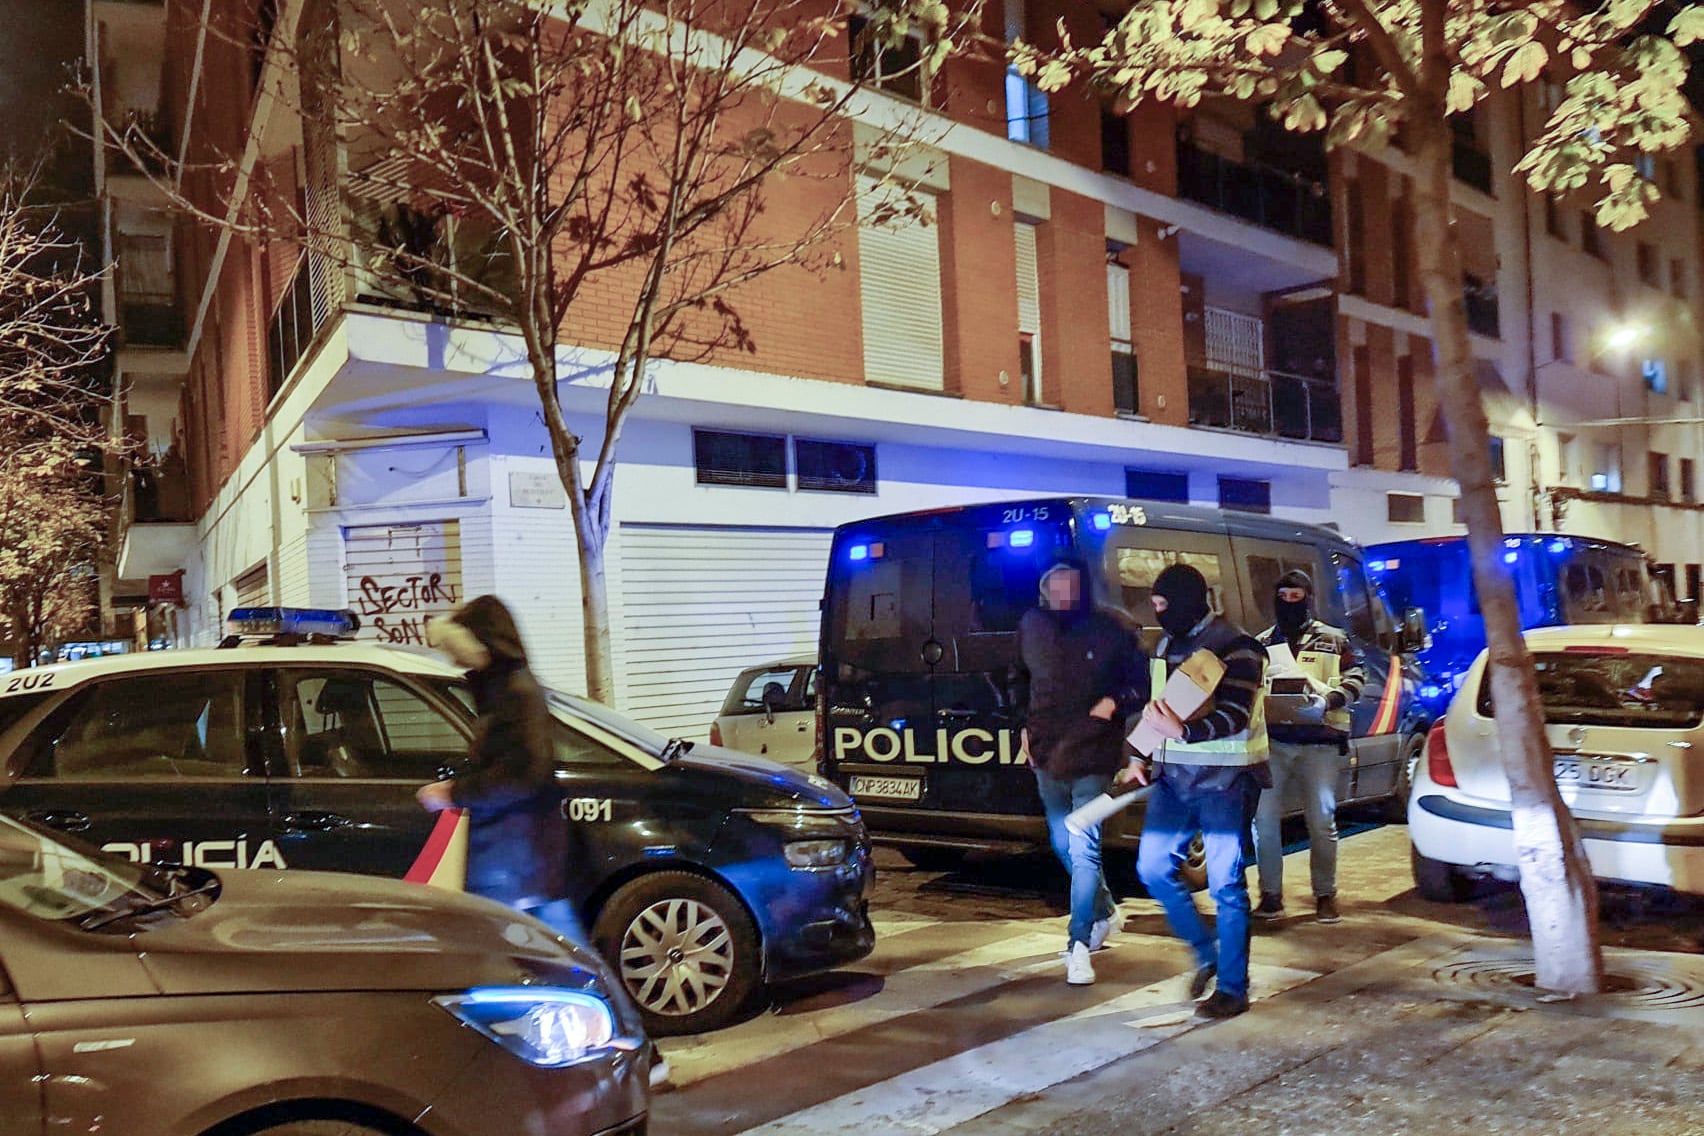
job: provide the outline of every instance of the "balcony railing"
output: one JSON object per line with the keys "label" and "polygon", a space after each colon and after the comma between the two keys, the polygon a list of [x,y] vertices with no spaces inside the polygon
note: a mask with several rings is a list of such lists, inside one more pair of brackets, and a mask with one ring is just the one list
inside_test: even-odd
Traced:
{"label": "balcony railing", "polygon": [[1182,141],[1178,146],[1178,195],[1270,229],[1326,247],[1332,244],[1331,208],[1329,195],[1321,184],[1274,167],[1236,162]]}
{"label": "balcony railing", "polygon": [[1204,366],[1188,367],[1190,424],[1283,439],[1341,443],[1343,438],[1340,394],[1334,381],[1274,371],[1245,372]]}
{"label": "balcony railing", "polygon": [[124,346],[181,349],[185,341],[185,321],[181,310],[171,295],[120,294],[119,300],[121,333]]}
{"label": "balcony railing", "polygon": [[313,339],[315,331],[310,274],[303,259],[297,266],[278,306],[268,321],[268,399],[278,393]]}

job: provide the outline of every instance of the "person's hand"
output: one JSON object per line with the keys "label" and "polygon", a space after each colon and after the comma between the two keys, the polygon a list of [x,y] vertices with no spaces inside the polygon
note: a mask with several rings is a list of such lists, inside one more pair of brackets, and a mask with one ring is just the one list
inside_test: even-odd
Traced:
{"label": "person's hand", "polygon": [[1117,709],[1117,702],[1110,697],[1102,697],[1089,711],[1089,716],[1104,721],[1111,721]]}
{"label": "person's hand", "polygon": [[1143,718],[1156,733],[1169,740],[1177,740],[1183,738],[1184,728],[1183,721],[1166,703],[1163,699],[1154,699],[1144,707]]}
{"label": "person's hand", "polygon": [[1115,777],[1115,782],[1119,784],[1126,784],[1133,781],[1140,786],[1146,786],[1150,783],[1149,768],[1147,760],[1139,756],[1133,756],[1124,768]]}
{"label": "person's hand", "polygon": [[429,812],[435,813],[450,809],[455,807],[450,782],[440,781],[421,786],[416,793],[417,801],[422,808]]}
{"label": "person's hand", "polygon": [[1299,720],[1307,722],[1322,722],[1328,707],[1328,702],[1325,696],[1317,692],[1310,692],[1304,705],[1297,710],[1296,716]]}

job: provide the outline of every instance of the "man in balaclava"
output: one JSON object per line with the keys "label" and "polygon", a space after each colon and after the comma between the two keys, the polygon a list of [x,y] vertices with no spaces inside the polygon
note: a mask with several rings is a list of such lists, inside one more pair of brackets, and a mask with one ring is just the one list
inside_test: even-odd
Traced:
{"label": "man in balaclava", "polygon": [[1066,955],[1066,981],[1075,986],[1094,982],[1090,953],[1105,945],[1117,910],[1102,871],[1100,826],[1081,834],[1068,831],[1063,821],[1067,814],[1104,793],[1123,764],[1124,719],[1141,708],[1147,697],[1147,668],[1135,635],[1109,613],[1093,609],[1087,598],[1087,578],[1082,563],[1062,557],[1040,578],[1040,606],[1025,613],[1018,625],[1019,656],[1028,675],[1024,738],[1045,811],[1052,848],[1070,875],[1070,917]]}
{"label": "man in balaclava", "polygon": [[[1167,742],[1147,762],[1137,756],[1118,780],[1152,781],[1138,853],[1138,874],[1152,897],[1161,903],[1173,932],[1193,948],[1198,964],[1190,985],[1191,997],[1199,1000],[1216,978],[1215,993],[1197,1006],[1197,1016],[1224,1019],[1247,1011],[1249,998],[1250,903],[1245,880],[1245,842],[1266,777],[1267,747],[1263,707],[1264,651],[1252,637],[1213,610],[1208,582],[1194,566],[1176,563],[1161,571],[1151,587],[1151,601],[1164,634],[1158,646],[1152,686],[1156,696],[1144,709],[1143,720]],[[1171,670],[1203,648],[1224,662],[1225,672],[1202,712],[1185,722],[1159,695]],[[1216,908],[1216,935],[1209,934],[1178,871],[1197,832],[1203,840],[1210,893]]]}
{"label": "man in balaclava", "polygon": [[1349,708],[1360,696],[1365,680],[1361,657],[1344,632],[1313,617],[1313,583],[1307,572],[1292,570],[1280,577],[1274,588],[1275,623],[1258,637],[1268,650],[1284,645],[1296,668],[1287,675],[1269,672],[1270,679],[1300,676],[1306,680],[1309,692],[1299,697],[1269,701],[1269,728],[1272,787],[1263,794],[1256,813],[1255,836],[1261,898],[1254,915],[1272,920],[1284,916],[1282,826],[1287,790],[1301,792],[1309,836],[1311,879],[1318,922],[1335,924],[1341,918],[1336,901],[1337,830],[1336,823],[1336,787],[1349,747],[1351,728]]}

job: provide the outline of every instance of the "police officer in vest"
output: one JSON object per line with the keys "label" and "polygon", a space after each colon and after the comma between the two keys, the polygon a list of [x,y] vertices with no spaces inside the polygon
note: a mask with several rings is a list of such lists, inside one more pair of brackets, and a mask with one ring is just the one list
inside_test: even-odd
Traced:
{"label": "police officer in vest", "polygon": [[1335,923],[1341,920],[1335,897],[1338,836],[1336,824],[1336,785],[1348,750],[1351,727],[1349,707],[1359,699],[1365,680],[1361,657],[1345,633],[1312,617],[1312,578],[1296,569],[1281,576],[1275,587],[1275,624],[1258,638],[1268,650],[1284,644],[1311,686],[1303,704],[1279,712],[1274,698],[1269,728],[1272,787],[1261,798],[1256,817],[1255,836],[1261,898],[1255,917],[1272,919],[1284,916],[1282,826],[1287,787],[1297,787],[1302,795],[1310,847],[1311,880],[1318,922]]}
{"label": "police officer in vest", "polygon": [[[1152,783],[1138,854],[1138,874],[1151,896],[1161,903],[1173,932],[1193,947],[1198,963],[1189,992],[1198,1000],[1217,977],[1216,992],[1196,1007],[1198,1017],[1229,1018],[1248,1010],[1250,903],[1245,880],[1245,842],[1263,786],[1268,783],[1263,681],[1266,653],[1254,638],[1212,610],[1206,579],[1194,567],[1176,563],[1158,574],[1150,597],[1164,635],[1157,646],[1152,687],[1156,694],[1164,688],[1164,674],[1200,649],[1210,650],[1225,663],[1225,672],[1205,712],[1185,723],[1160,697],[1148,701],[1143,719],[1167,741],[1152,757],[1152,769],[1136,757],[1118,779]],[[1210,892],[1216,908],[1217,939],[1208,933],[1178,867],[1197,832],[1203,838]]]}

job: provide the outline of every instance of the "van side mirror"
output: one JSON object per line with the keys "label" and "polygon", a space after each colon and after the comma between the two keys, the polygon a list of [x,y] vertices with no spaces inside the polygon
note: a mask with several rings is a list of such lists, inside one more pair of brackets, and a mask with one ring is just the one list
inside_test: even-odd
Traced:
{"label": "van side mirror", "polygon": [[1409,607],[1403,613],[1402,624],[1399,636],[1399,649],[1404,652],[1414,652],[1426,649],[1430,644],[1430,637],[1424,610],[1419,607]]}

